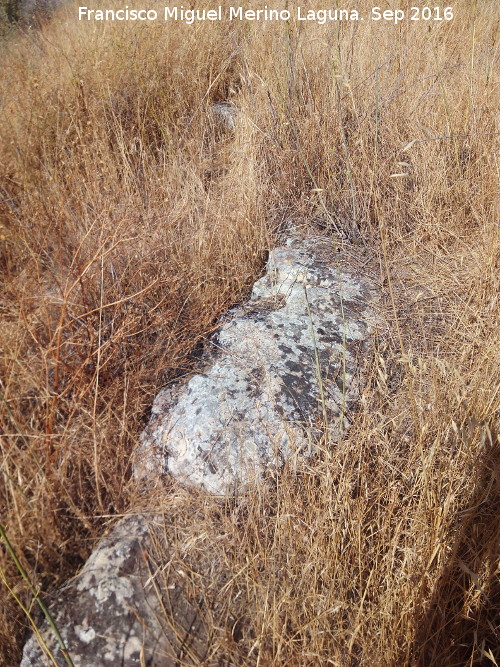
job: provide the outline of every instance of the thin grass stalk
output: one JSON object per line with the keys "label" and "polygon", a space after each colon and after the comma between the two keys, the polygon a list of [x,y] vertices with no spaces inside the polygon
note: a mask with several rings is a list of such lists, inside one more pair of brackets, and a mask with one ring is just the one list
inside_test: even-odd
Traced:
{"label": "thin grass stalk", "polygon": [[44,615],[55,636],[60,648],[61,652],[68,667],[74,667],[74,665],[57,626],[52,616],[44,603],[39,596],[39,594],[17,556],[8,538],[5,530],[2,524],[0,524],[0,537],[4,542],[9,553],[19,573],[27,584],[29,589]]}

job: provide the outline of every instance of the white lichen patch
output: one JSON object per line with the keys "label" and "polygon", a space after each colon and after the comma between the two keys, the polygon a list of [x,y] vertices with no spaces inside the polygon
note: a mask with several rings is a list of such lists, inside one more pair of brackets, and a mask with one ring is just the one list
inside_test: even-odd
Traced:
{"label": "white lichen patch", "polygon": [[86,644],[87,644],[96,638],[96,634],[95,630],[91,627],[87,628],[83,628],[77,624],[75,627],[75,632],[79,639]]}

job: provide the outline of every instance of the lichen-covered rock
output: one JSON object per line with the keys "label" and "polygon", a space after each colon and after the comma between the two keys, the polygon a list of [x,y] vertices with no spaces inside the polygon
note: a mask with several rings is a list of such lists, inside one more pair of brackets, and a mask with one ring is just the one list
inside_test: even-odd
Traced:
{"label": "lichen-covered rock", "polygon": [[339,255],[332,251],[332,240],[315,237],[314,242],[296,239],[270,252],[266,275],[255,283],[249,302],[245,306],[231,311],[212,340],[205,356],[206,368],[184,384],[162,390],[155,400],[150,423],[144,433],[137,459],[136,472],[139,477],[154,479],[161,471],[170,473],[186,484],[199,485],[214,494],[223,494],[293,460],[299,454],[310,450],[319,422],[328,429],[331,442],[335,442],[349,424],[351,411],[360,395],[360,359],[369,333],[370,305],[375,293],[368,280],[341,266]]}
{"label": "lichen-covered rock", "polygon": [[[166,471],[189,485],[198,485],[215,494],[225,494],[236,486],[247,483],[311,450],[320,422],[333,444],[349,423],[352,409],[360,395],[360,369],[372,317],[370,303],[376,295],[370,282],[355,270],[353,262],[336,253],[329,238],[290,238],[285,246],[271,251],[265,276],[256,282],[248,304],[229,312],[205,353],[203,371],[169,389],[163,390],[156,398],[150,423],[143,435],[136,466],[137,474],[152,481]],[[183,664],[203,664],[210,654],[210,636],[203,622],[204,601],[197,599],[184,573],[173,568],[160,586],[150,554],[154,552],[152,534],[162,543],[162,575],[168,550],[165,526],[156,532],[142,514],[125,518],[100,542],[78,576],[65,586],[50,608],[75,667],[135,666],[166,667]],[[50,663],[33,635],[25,647],[21,667],[37,667]],[[66,664],[52,632],[42,623],[40,633],[59,666]],[[201,576],[208,575],[206,562],[201,569]]]}
{"label": "lichen-covered rock", "polygon": [[[142,515],[127,517],[119,522],[108,536],[103,539],[93,552],[78,576],[67,585],[49,607],[75,667],[129,667],[146,665],[150,667],[173,667],[188,654],[193,660],[187,664],[201,664],[207,651],[207,638],[196,601],[190,600],[184,589],[182,579],[173,577],[168,587],[168,602],[165,598],[165,591],[158,592],[148,558],[150,546],[150,525]],[[21,667],[40,667],[54,664],[43,651],[34,634],[25,645]],[[45,622],[41,626],[41,636],[59,666],[67,665],[53,633]],[[159,594],[163,599],[160,605]]]}

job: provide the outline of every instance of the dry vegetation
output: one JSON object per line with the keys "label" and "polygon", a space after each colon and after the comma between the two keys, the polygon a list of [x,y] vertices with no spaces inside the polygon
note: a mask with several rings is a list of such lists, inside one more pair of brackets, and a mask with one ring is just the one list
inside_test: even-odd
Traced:
{"label": "dry vegetation", "polygon": [[[0,88],[1,452],[0,519],[17,555],[47,600],[53,586],[74,574],[110,520],[139,502],[128,461],[158,387],[191,367],[200,343],[226,308],[241,298],[260,271],[279,224],[287,217],[322,224],[360,246],[379,266],[384,324],[377,333],[361,411],[347,438],[336,447],[323,443],[323,455],[298,474],[285,471],[274,491],[225,505],[173,486],[153,501],[165,512],[177,558],[207,601],[218,598],[219,617],[206,619],[213,634],[213,661],[228,655],[237,665],[494,665],[500,661],[499,515],[498,366],[499,217],[495,205],[498,171],[498,18],[494,1],[456,1],[454,22],[384,26],[367,22],[320,27],[303,23],[159,25],[89,25],[75,21],[74,10],[35,31],[12,37],[2,46]],[[31,598],[7,551],[1,551],[0,663],[17,665],[27,623],[18,602],[28,605]],[[220,135],[205,110],[216,100],[234,102],[243,112],[234,134]],[[198,576],[201,559],[217,564],[218,579]]]}

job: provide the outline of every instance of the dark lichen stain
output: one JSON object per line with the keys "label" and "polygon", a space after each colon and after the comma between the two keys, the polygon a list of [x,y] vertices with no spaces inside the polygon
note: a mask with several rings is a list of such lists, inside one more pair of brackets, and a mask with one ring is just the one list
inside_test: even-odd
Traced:
{"label": "dark lichen stain", "polygon": [[239,391],[237,388],[229,387],[227,390],[227,396],[231,399],[233,400],[236,399],[240,392]]}
{"label": "dark lichen stain", "polygon": [[248,382],[246,386],[246,392],[255,399],[260,396],[262,391],[261,388],[265,378],[265,373],[262,367],[255,367],[249,371],[249,378]]}
{"label": "dark lichen stain", "polygon": [[[317,360],[314,361],[314,366],[316,367],[318,361],[319,363],[319,370],[321,374],[321,377],[324,377],[326,370],[330,368],[332,361],[332,352],[329,350],[319,349],[318,352]],[[317,368],[316,368],[316,375],[318,370]]]}
{"label": "dark lichen stain", "polygon": [[317,393],[316,388],[313,383],[313,376],[304,373],[301,377],[286,374],[281,377],[284,387],[284,391],[292,400],[294,404],[301,412],[301,418],[305,420],[304,412],[310,411],[311,405],[316,405],[317,399]]}
{"label": "dark lichen stain", "polygon": [[339,375],[337,375],[334,380],[336,382],[335,383],[341,392],[344,392],[345,390],[345,382],[343,377]]}
{"label": "dark lichen stain", "polygon": [[289,370],[291,373],[296,374],[301,374],[303,370],[303,366],[291,360],[286,360],[285,365]]}
{"label": "dark lichen stain", "polygon": [[211,457],[211,453],[207,451],[202,450],[201,447],[198,447],[198,451],[200,455],[200,459],[208,466],[210,473],[214,475],[218,472],[216,467],[213,462]]}
{"label": "dark lichen stain", "polygon": [[336,343],[340,344],[344,343],[342,337],[338,334],[333,333],[329,335],[324,335],[320,338],[321,343]]}
{"label": "dark lichen stain", "polygon": [[128,552],[127,557],[122,559],[116,575],[120,577],[132,574],[137,570],[137,561],[140,554],[141,548],[139,540],[133,540],[127,547]]}

